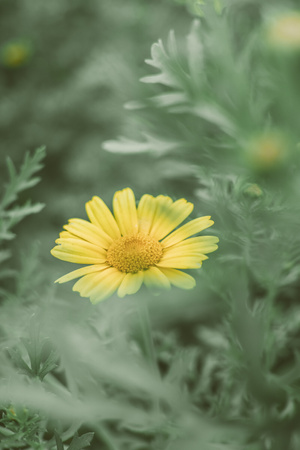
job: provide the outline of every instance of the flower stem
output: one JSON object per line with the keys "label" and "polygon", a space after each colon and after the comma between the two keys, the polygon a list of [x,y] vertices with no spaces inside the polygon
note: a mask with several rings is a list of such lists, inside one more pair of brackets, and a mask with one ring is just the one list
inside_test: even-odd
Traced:
{"label": "flower stem", "polygon": [[145,355],[148,360],[149,364],[151,367],[153,373],[156,377],[160,376],[158,368],[157,363],[156,355],[152,336],[150,320],[148,308],[145,300],[139,300],[138,305],[138,312],[141,332],[142,344],[143,350]]}
{"label": "flower stem", "polygon": [[119,448],[113,440],[112,436],[104,425],[100,423],[93,425],[93,429],[98,438],[105,444],[108,450],[119,450]]}
{"label": "flower stem", "polygon": [[[158,366],[152,334],[149,313],[147,304],[144,298],[139,300],[137,307],[140,327],[141,333],[141,343],[144,354],[146,356],[154,378],[158,381],[160,378],[160,374]],[[153,407],[156,414],[159,414],[160,406],[159,395],[155,394],[153,400]]]}

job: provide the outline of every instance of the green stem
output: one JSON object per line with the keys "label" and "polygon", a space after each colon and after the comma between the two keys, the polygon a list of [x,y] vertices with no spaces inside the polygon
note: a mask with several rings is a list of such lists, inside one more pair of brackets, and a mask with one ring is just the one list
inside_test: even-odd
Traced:
{"label": "green stem", "polygon": [[110,433],[107,429],[103,424],[97,423],[92,426],[93,429],[98,438],[105,444],[108,450],[119,450],[119,448],[115,443]]}
{"label": "green stem", "polygon": [[143,350],[145,355],[148,360],[149,364],[151,367],[153,373],[156,377],[160,376],[158,368],[157,363],[156,355],[152,336],[150,320],[148,308],[145,299],[139,299],[137,308],[138,310],[139,320],[141,332]]}
{"label": "green stem", "polygon": [[[160,379],[160,374],[158,366],[157,361],[154,344],[152,335],[151,328],[149,313],[146,301],[144,299],[140,299],[137,303],[137,307],[139,319],[140,328],[141,332],[142,348],[150,366],[152,373],[155,379]],[[154,412],[159,413],[160,409],[159,400],[159,396],[154,394],[153,403]]]}

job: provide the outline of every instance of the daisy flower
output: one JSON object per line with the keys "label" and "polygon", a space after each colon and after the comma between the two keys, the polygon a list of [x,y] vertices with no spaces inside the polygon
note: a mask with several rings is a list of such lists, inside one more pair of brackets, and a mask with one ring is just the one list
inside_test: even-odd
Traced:
{"label": "daisy flower", "polygon": [[264,172],[271,171],[282,166],[289,156],[289,143],[288,138],[284,136],[284,134],[276,130],[268,130],[249,139],[245,146],[245,155],[252,168],[260,172]]}
{"label": "daisy flower", "polygon": [[147,194],[143,195],[137,206],[133,192],[129,187],[115,193],[113,200],[113,214],[100,197],[94,196],[86,205],[86,211],[90,221],[75,218],[70,220],[56,241],[57,245],[51,251],[52,255],[62,260],[87,265],[59,278],[56,282],[61,283],[80,278],[73,286],[73,290],[79,292],[82,297],[89,297],[93,305],[107,298],[117,291],[119,297],[136,293],[142,285],[168,288],[172,285],[185,289],[191,289],[196,285],[193,277],[180,269],[196,269],[201,267],[202,261],[208,258],[206,254],[217,250],[218,237],[212,236],[191,237],[215,223],[207,216],[196,218],[177,228],[192,213],[193,205],[182,198],[174,202],[170,197],[161,195],[154,197]]}
{"label": "daisy flower", "polygon": [[268,25],[267,30],[267,40],[270,45],[275,48],[283,50],[300,50],[300,11],[295,11],[291,10],[282,13],[273,18]]}
{"label": "daisy flower", "polygon": [[16,68],[22,66],[27,63],[30,58],[32,54],[32,48],[29,42],[25,41],[16,41],[14,42],[10,42],[3,46],[0,51],[0,58],[3,65],[10,68]]}

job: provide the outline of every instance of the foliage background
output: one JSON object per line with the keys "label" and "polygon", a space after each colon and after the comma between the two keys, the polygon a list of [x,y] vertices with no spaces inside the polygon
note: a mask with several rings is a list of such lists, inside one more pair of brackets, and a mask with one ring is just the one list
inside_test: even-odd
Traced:
{"label": "foliage background", "polygon": [[[213,2],[181,1],[52,1],[47,4],[33,0],[2,0],[0,7],[0,104],[2,201],[0,208],[0,280],[1,284],[0,349],[1,403],[0,448],[67,449],[74,450],[88,447],[102,450],[183,449],[224,450],[299,449],[299,278],[300,269],[299,238],[299,49],[273,48],[266,35],[269,22],[289,10],[300,11],[296,0],[282,3],[274,0],[265,5],[253,0]],[[121,301],[115,297],[95,307],[72,292],[70,285],[53,286],[53,280],[70,270],[70,265],[53,259],[49,252],[62,226],[71,217],[85,217],[84,203],[97,194],[110,204],[114,191],[127,186],[133,187],[138,199],[143,193],[162,194],[195,202],[195,215],[211,215],[216,222],[212,232],[220,237],[220,248],[197,274],[197,289],[185,292],[176,289],[156,295],[146,291]],[[7,55],[10,49],[19,49],[17,63],[9,62]]]}

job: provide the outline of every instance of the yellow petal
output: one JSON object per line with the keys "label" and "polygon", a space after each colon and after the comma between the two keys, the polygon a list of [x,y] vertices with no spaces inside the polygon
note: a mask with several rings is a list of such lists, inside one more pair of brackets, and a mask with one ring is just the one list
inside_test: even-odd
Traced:
{"label": "yellow petal", "polygon": [[214,223],[210,218],[210,216],[205,216],[203,217],[197,218],[187,223],[175,231],[165,238],[162,242],[163,247],[165,248],[175,244],[195,234],[196,234],[209,227]]}
{"label": "yellow petal", "polygon": [[183,258],[192,257],[196,258],[196,257],[200,260],[204,260],[209,258],[205,256],[204,252],[194,249],[190,249],[187,251],[184,247],[183,249],[179,247],[180,248],[170,247],[172,248],[168,248],[165,250],[161,259],[159,262],[169,260],[175,258]]}
{"label": "yellow petal", "polygon": [[55,242],[61,245],[60,246],[61,251],[70,253],[75,254],[79,254],[85,256],[90,256],[96,258],[100,256],[105,259],[107,251],[102,248],[81,239],[71,238],[58,238]]}
{"label": "yellow petal", "polygon": [[213,252],[217,250],[218,249],[218,245],[214,244],[208,245],[210,244],[203,244],[201,247],[201,253],[205,254]]}
{"label": "yellow petal", "polygon": [[157,287],[167,289],[171,288],[170,287],[170,282],[166,275],[162,273],[162,271],[157,267],[154,266],[144,271],[144,280],[145,284],[149,287]]}
{"label": "yellow petal", "polygon": [[207,236],[199,236],[191,238],[186,239],[171,247],[173,248],[181,246],[184,247],[197,245],[199,248],[204,244],[215,244],[219,242],[219,238],[215,236],[205,235]]}
{"label": "yellow petal", "polygon": [[117,291],[125,275],[126,274],[119,271],[116,271],[116,273],[111,275],[103,280],[103,283],[99,285],[96,289],[94,289],[90,296],[90,300],[92,304],[97,304],[97,303],[106,299],[112,295],[113,295],[115,291]]}
{"label": "yellow petal", "polygon": [[95,225],[99,227],[107,234],[114,239],[118,239],[120,236],[120,231],[118,226],[111,212],[107,206],[103,201],[103,200],[96,196],[94,196],[91,201],[86,203],[86,211],[91,222]]}
{"label": "yellow petal", "polygon": [[66,261],[81,264],[98,264],[105,263],[107,259],[100,256],[99,257],[85,256],[81,254],[72,253],[68,252],[62,250],[60,245],[55,247],[51,250],[51,254],[55,257],[64,261]]}
{"label": "yellow petal", "polygon": [[169,214],[170,209],[171,205],[172,207],[173,201],[170,197],[162,195],[159,195],[154,199],[156,203],[155,213],[153,218],[151,227],[148,234],[152,234],[152,230],[156,228],[161,221],[165,216]]}
{"label": "yellow petal", "polygon": [[77,269],[61,277],[54,282],[59,284],[64,283],[83,276],[89,274],[89,273],[98,272],[108,267],[107,265],[103,264],[97,264],[99,265],[93,264],[95,265],[91,265]]}
{"label": "yellow petal", "polygon": [[179,269],[196,269],[201,267],[202,263],[203,260],[208,258],[204,255],[198,255],[196,256],[191,255],[187,256],[176,256],[168,258],[164,258],[163,256],[159,263],[156,264],[157,267],[161,267]]}
{"label": "yellow petal", "polygon": [[216,250],[219,247],[215,244],[220,240],[214,236],[202,236],[199,237],[187,239],[165,249],[164,250],[164,256],[166,257],[183,255],[184,256],[195,254],[202,254],[209,253]]}
{"label": "yellow petal", "polygon": [[74,284],[73,289],[74,291],[78,291],[82,297],[90,297],[91,302],[95,304],[107,298],[113,294],[117,290],[126,274],[121,272],[114,268],[110,267],[100,272],[89,274],[83,277]]}
{"label": "yellow petal", "polygon": [[118,296],[122,298],[126,295],[133,294],[137,292],[140,288],[142,284],[144,279],[144,275],[143,271],[139,271],[141,272],[133,273],[127,273],[124,278],[118,290]]}
{"label": "yellow petal", "polygon": [[172,285],[184,289],[191,289],[195,287],[196,283],[194,278],[190,275],[186,273],[179,270],[167,268],[161,268],[162,273],[168,278]]}
{"label": "yellow petal", "polygon": [[[158,203],[154,220],[149,234],[159,240],[163,238],[173,230],[187,218],[191,213],[194,207],[193,204],[188,202],[184,199],[180,199],[174,202],[168,197],[160,198],[161,196],[156,198]],[[168,201],[171,200],[171,203]]]}
{"label": "yellow petal", "polygon": [[144,195],[143,195],[139,203],[137,211],[139,228],[139,232],[146,234],[148,234],[152,225],[157,206],[157,202],[155,198],[150,195],[146,194]]}
{"label": "yellow petal", "polygon": [[121,191],[117,191],[114,196],[113,201],[113,209],[115,218],[121,232],[123,236],[129,234],[138,233],[138,222],[136,206],[135,197],[133,192],[130,188],[126,188]]}
{"label": "yellow petal", "polygon": [[68,224],[64,226],[65,230],[74,235],[94,244],[107,249],[112,242],[112,238],[99,227],[85,220],[79,219],[70,219]]}
{"label": "yellow petal", "polygon": [[[62,231],[59,233],[59,237],[62,238],[66,238],[66,239],[70,238],[74,238],[74,235],[71,233],[67,231]],[[57,241],[56,239],[55,243]]]}

